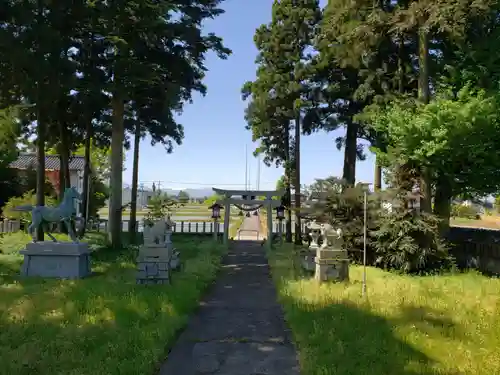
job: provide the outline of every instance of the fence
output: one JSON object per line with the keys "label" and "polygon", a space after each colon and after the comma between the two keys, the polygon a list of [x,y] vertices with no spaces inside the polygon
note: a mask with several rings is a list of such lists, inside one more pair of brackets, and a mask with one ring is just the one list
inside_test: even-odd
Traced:
{"label": "fence", "polygon": [[450,252],[455,257],[458,267],[463,269],[468,268],[472,268],[487,273],[496,274],[500,274],[500,231],[494,230],[459,227],[451,227],[448,239],[451,244]]}
{"label": "fence", "polygon": [[[279,228],[281,224],[282,233],[285,233],[286,231],[286,223],[284,220],[280,222],[273,222],[273,233],[279,233]],[[306,223],[303,221],[301,221],[301,233],[305,233],[306,227]],[[292,222],[292,233],[295,233],[295,222]]]}
{"label": "fence", "polygon": [[[179,221],[181,222],[176,222],[172,229],[174,233],[199,233],[201,234],[214,232],[214,222],[191,222]],[[26,230],[25,226],[18,221],[0,221],[0,233],[5,233],[16,232],[22,230]],[[90,230],[95,230],[99,232],[106,232],[108,229],[108,220],[101,220],[97,222],[91,220],[88,225]],[[127,232],[129,228],[129,220],[122,220],[122,231]],[[139,232],[143,231],[143,222],[137,222],[137,228]],[[223,233],[224,229],[223,223],[219,223],[218,233]]]}

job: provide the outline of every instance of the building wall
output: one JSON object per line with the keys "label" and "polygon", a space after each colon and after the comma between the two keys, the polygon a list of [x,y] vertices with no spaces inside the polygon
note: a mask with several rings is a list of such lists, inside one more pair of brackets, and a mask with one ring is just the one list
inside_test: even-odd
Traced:
{"label": "building wall", "polygon": [[[70,181],[71,187],[75,187],[77,191],[81,194],[83,193],[83,171],[79,171],[71,170],[70,173]],[[77,215],[81,214],[80,213],[80,205],[78,201],[74,199],[74,205]]]}
{"label": "building wall", "polygon": [[[141,192],[140,188],[137,193],[137,208],[140,209],[148,204],[149,200],[153,194],[153,192],[152,191],[142,190]],[[122,191],[122,205],[130,204],[131,200],[131,188],[126,187]]]}

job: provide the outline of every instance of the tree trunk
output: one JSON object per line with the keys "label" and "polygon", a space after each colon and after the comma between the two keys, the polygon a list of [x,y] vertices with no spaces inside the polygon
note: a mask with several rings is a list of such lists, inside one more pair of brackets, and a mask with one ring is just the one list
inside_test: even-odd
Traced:
{"label": "tree trunk", "polygon": [[440,220],[439,230],[442,237],[446,237],[449,231],[450,225],[451,207],[452,191],[452,187],[450,181],[448,177],[442,173],[439,173],[437,177],[434,207],[434,213]]}
{"label": "tree trunk", "polygon": [[[70,147],[69,143],[68,130],[66,125],[63,121],[59,123],[60,137],[59,149],[60,157],[60,169],[62,170],[63,182],[63,186],[62,190],[64,195],[64,190],[71,187],[71,182],[69,165],[70,159]],[[70,224],[74,233],[76,233],[75,229],[75,223],[71,220]],[[61,225],[61,230],[65,233],[67,233],[67,229],[65,225]]]}
{"label": "tree trunk", "polygon": [[60,167],[63,173],[63,184],[64,186],[63,191],[67,188],[71,187],[71,182],[69,168],[70,151],[69,150],[70,148],[68,136],[68,131],[65,123],[61,122],[59,123],[60,139],[59,145],[60,163],[61,161]]}
{"label": "tree trunk", "polygon": [[[45,145],[46,125],[44,120],[41,115],[41,111],[38,107],[41,105],[38,101],[37,104],[37,158],[36,183],[36,206],[45,206]],[[44,241],[44,233],[41,224],[37,230],[36,237],[38,241]]]}
{"label": "tree trunk", "polygon": [[292,178],[291,171],[290,144],[290,131],[289,126],[290,122],[288,120],[284,126],[285,156],[285,200],[287,208],[286,213],[286,218],[285,241],[288,243],[292,243],[292,221],[291,198],[291,184]]}
{"label": "tree trunk", "polygon": [[82,215],[85,220],[85,224],[82,228],[81,232],[81,236],[84,236],[87,224],[90,214],[88,211],[90,204],[89,200],[90,198],[90,191],[91,167],[90,162],[91,164],[91,150],[92,144],[93,128],[91,120],[87,120],[86,125],[85,140],[84,163],[83,186],[82,196],[81,211]]}
{"label": "tree trunk", "polygon": [[403,59],[404,49],[404,37],[402,33],[399,37],[398,44],[398,90],[400,94],[404,94],[404,78],[405,76]]}
{"label": "tree trunk", "polygon": [[382,167],[380,166],[378,158],[376,156],[375,163],[374,182],[374,191],[377,192],[381,191],[382,189]]}
{"label": "tree trunk", "polygon": [[133,244],[136,239],[137,219],[137,204],[138,182],[139,153],[140,142],[141,136],[141,128],[138,122],[136,125],[134,140],[133,163],[132,179],[131,200],[130,215],[129,228],[130,238]]}
{"label": "tree trunk", "polygon": [[295,167],[295,228],[295,244],[302,245],[301,226],[301,220],[300,216],[301,210],[301,189],[300,166],[300,149],[301,127],[301,123],[300,112],[296,115],[295,124],[295,147],[294,151],[295,153],[294,157]]}
{"label": "tree trunk", "polygon": [[356,158],[357,160],[357,141],[358,125],[355,123],[350,123],[347,125],[346,136],[345,151],[344,155],[343,178],[348,186],[354,186],[355,184]]}
{"label": "tree trunk", "polygon": [[[429,68],[429,38],[428,31],[421,27],[419,31],[419,84],[418,82],[419,90],[419,99],[423,104],[428,104],[430,100]],[[421,212],[432,213],[432,176],[431,171],[424,167],[421,174],[420,189],[421,198],[420,205]]]}
{"label": "tree trunk", "polygon": [[[59,168],[59,179],[58,194],[58,198],[59,202],[62,202],[63,197],[65,189],[65,180],[63,164],[64,164],[63,157],[61,151],[61,144],[59,143],[57,148],[58,148]],[[61,226],[62,228],[62,224],[61,222]]]}
{"label": "tree trunk", "polygon": [[112,99],[112,109],[113,113],[112,122],[111,157],[110,201],[109,218],[110,237],[112,246],[116,249],[121,248],[122,242],[122,191],[123,152],[124,132],[124,100],[119,92],[115,92]]}

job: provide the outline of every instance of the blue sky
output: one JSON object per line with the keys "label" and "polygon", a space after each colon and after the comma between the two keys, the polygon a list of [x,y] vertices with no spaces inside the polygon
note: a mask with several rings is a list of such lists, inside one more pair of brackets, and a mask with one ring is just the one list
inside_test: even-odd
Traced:
{"label": "blue sky", "polygon": [[[185,126],[185,138],[182,145],[175,147],[173,154],[167,154],[161,146],[152,147],[148,138],[141,142],[140,148],[139,182],[147,186],[154,181],[161,181],[162,187],[175,189],[220,187],[232,189],[243,188],[245,183],[245,147],[248,147],[249,177],[251,188],[256,188],[258,160],[251,155],[257,144],[252,143],[250,131],[245,130],[244,111],[246,103],[241,100],[240,89],[244,82],[255,78],[256,66],[254,62],[257,52],[253,42],[253,36],[256,28],[262,24],[270,21],[272,0],[243,1],[239,0],[226,0],[221,6],[226,10],[225,14],[206,24],[206,31],[215,33],[223,38],[226,46],[232,49],[233,53],[228,60],[220,60],[213,54],[208,55],[206,65],[208,70],[205,82],[209,90],[205,97],[195,96],[193,104],[187,104],[178,121]],[[308,184],[319,178],[342,175],[343,152],[336,149],[334,140],[342,131],[328,133],[322,132],[301,138],[301,184]],[[260,189],[274,189],[277,180],[283,173],[282,168],[268,167],[261,165]],[[374,157],[370,154],[366,161],[357,163],[357,181],[373,182]],[[132,180],[132,150],[126,153],[126,169],[123,176],[124,183],[130,184]]]}

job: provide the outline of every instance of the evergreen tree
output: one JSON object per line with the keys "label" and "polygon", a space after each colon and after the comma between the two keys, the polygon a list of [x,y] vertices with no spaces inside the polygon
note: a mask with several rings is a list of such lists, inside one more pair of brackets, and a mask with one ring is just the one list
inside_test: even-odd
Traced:
{"label": "evergreen tree", "polygon": [[[293,154],[289,158],[292,162],[294,171],[293,182],[295,193],[296,218],[295,239],[297,243],[301,243],[300,212],[301,195],[300,188],[300,140],[305,109],[311,105],[310,86],[310,63],[311,57],[309,52],[321,14],[318,0],[275,0],[272,9],[272,21],[267,25],[262,25],[256,32],[254,39],[259,52],[256,62],[259,66],[256,80],[251,86],[250,90],[255,108],[247,112],[247,117],[253,113],[259,113],[265,117],[261,120],[251,122],[254,127],[262,126],[269,129],[276,127],[281,127],[282,131],[264,132],[254,132],[254,134],[265,134],[282,135],[271,139],[280,142],[273,145],[284,150],[285,158],[289,148],[285,146],[290,139],[290,126],[293,122],[294,133],[292,146]],[[275,121],[277,115],[280,121]]]}

